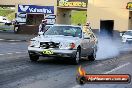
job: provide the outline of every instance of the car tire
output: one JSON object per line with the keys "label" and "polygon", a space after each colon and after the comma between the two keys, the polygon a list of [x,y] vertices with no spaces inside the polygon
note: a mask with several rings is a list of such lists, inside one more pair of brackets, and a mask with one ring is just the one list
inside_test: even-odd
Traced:
{"label": "car tire", "polygon": [[33,62],[37,62],[39,58],[39,56],[34,54],[29,54],[30,60]]}
{"label": "car tire", "polygon": [[77,49],[76,53],[73,59],[73,62],[75,65],[79,64],[80,58],[81,60],[81,50],[79,49]]}
{"label": "car tire", "polygon": [[92,54],[88,56],[88,59],[91,61],[95,61],[96,57],[96,55],[97,49],[95,47]]}

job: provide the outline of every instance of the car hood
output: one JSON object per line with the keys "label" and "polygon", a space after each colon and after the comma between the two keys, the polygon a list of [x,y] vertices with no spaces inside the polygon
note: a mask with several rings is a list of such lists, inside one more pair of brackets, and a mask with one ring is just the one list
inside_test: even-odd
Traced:
{"label": "car hood", "polygon": [[56,42],[57,43],[66,42],[70,43],[79,41],[81,39],[79,37],[65,36],[61,35],[63,36],[59,35],[50,35],[52,36],[48,35],[46,35],[40,38],[40,42]]}
{"label": "car hood", "polygon": [[123,37],[130,38],[132,38],[132,36],[130,35],[123,35]]}

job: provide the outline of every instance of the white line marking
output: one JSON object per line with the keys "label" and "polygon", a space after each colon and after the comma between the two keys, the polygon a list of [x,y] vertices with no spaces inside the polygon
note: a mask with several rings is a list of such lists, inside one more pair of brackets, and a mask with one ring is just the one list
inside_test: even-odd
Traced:
{"label": "white line marking", "polygon": [[12,53],[6,53],[9,54],[14,54]]}
{"label": "white line marking", "polygon": [[9,43],[14,45],[18,43]]}
{"label": "white line marking", "polygon": [[23,53],[21,52],[14,52],[18,54]]}
{"label": "white line marking", "polygon": [[104,73],[105,74],[107,74],[120,69],[130,64],[130,62],[127,63],[122,65],[109,71]]}
{"label": "white line marking", "polygon": [[15,52],[16,54],[27,53],[29,52],[27,51],[22,51],[18,52]]}
{"label": "white line marking", "polygon": [[73,86],[75,87],[71,87],[74,88],[80,88],[82,86],[78,85]]}
{"label": "white line marking", "polygon": [[17,54],[28,53],[25,51],[21,52],[17,52],[11,53],[2,54],[1,52],[0,56],[7,55],[11,55],[16,53]]}
{"label": "white line marking", "polygon": [[0,39],[0,40],[4,40],[5,39]]}
{"label": "white line marking", "polygon": [[7,40],[10,41],[15,42],[13,41],[18,42],[22,40],[20,40]]}
{"label": "white line marking", "polygon": [[0,56],[4,55],[5,54],[0,54]]}
{"label": "white line marking", "polygon": [[15,40],[7,40],[10,41],[17,41]]}

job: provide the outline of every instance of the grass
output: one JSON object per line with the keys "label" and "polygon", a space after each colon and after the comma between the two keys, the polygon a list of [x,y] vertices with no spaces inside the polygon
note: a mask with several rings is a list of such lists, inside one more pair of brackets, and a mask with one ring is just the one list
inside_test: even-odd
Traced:
{"label": "grass", "polygon": [[4,16],[8,18],[10,20],[14,19],[15,17],[15,11],[14,10],[6,9],[0,9],[0,16]]}
{"label": "grass", "polygon": [[7,17],[10,21],[11,20],[15,19],[15,12],[13,12],[9,14],[8,13]]}
{"label": "grass", "polygon": [[73,24],[77,25],[78,23],[83,24],[85,24],[87,20],[86,14],[87,16],[87,11],[72,11],[71,22]]}

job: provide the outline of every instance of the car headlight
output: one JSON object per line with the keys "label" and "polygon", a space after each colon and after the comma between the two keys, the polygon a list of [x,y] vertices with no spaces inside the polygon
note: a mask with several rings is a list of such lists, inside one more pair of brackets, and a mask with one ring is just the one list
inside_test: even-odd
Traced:
{"label": "car headlight", "polygon": [[60,49],[74,49],[76,45],[74,44],[76,43],[65,43],[67,44],[64,43],[60,45]]}
{"label": "car headlight", "polygon": [[74,49],[75,47],[75,43],[70,43],[69,47],[71,48],[69,49]]}

